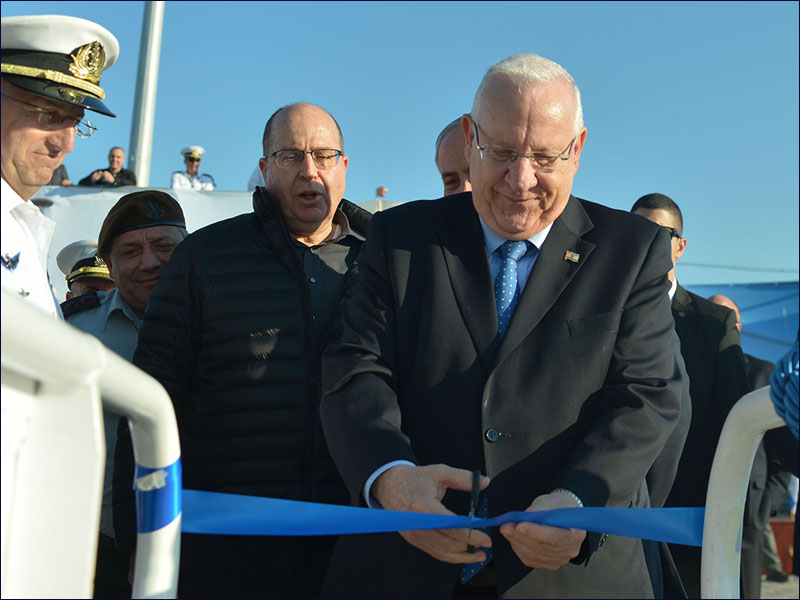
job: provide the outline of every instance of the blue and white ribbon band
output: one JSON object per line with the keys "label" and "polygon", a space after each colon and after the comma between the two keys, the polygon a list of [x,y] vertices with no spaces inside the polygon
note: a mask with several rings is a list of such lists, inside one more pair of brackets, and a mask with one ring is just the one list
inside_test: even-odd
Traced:
{"label": "blue and white ribbon band", "polygon": [[183,533],[301,536],[377,533],[414,530],[466,528],[474,529],[500,525],[507,522],[527,522],[693,546],[701,546],[705,508],[665,508],[657,509],[584,507],[532,512],[511,512],[488,519],[474,517],[403,512],[192,490],[183,490],[183,506],[182,529]]}
{"label": "blue and white ribbon band", "polygon": [[147,468],[137,464],[134,480],[134,489],[136,497],[137,511],[137,527],[139,533],[149,533],[162,528],[172,522],[181,513],[182,465],[180,458],[174,464],[159,469]]}

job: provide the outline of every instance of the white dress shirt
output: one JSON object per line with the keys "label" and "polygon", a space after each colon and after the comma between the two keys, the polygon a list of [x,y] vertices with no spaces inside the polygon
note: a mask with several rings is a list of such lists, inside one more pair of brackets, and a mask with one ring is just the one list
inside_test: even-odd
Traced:
{"label": "white dress shirt", "polygon": [[51,240],[55,226],[55,222],[44,216],[36,205],[21,198],[4,179],[0,179],[0,201],[2,205],[2,215],[0,239],[0,255],[2,262],[0,269],[3,288],[19,295],[38,308],[55,317],[59,317],[61,313],[48,278],[47,269],[47,257]]}

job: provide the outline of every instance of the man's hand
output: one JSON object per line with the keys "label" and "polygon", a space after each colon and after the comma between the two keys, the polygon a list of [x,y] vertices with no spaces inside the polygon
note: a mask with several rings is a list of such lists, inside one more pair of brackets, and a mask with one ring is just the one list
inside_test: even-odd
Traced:
{"label": "man's hand", "polygon": [[[506,537],[521,562],[529,567],[556,570],[578,555],[586,534],[584,530],[560,528],[525,522],[503,524],[500,528],[500,533]],[[578,503],[568,495],[560,492],[554,492],[537,497],[526,511],[551,510],[561,508],[578,508]]]}
{"label": "man's hand", "polygon": [[[384,509],[435,514],[453,514],[441,502],[447,490],[452,489],[470,492],[472,488],[472,473],[466,470],[453,468],[445,465],[434,465],[419,467],[401,465],[390,468],[376,479],[372,487],[372,493]],[[479,550],[474,553],[467,552],[467,543],[479,547],[491,547],[491,538],[480,530],[454,529],[443,530],[401,531],[400,534],[407,542],[441,561],[455,564],[482,562],[486,557],[485,552]],[[482,475],[479,489],[484,490],[489,485],[490,479]]]}
{"label": "man's hand", "polygon": [[105,170],[101,172],[101,179],[106,183],[113,183],[114,181],[114,176],[107,170]]}

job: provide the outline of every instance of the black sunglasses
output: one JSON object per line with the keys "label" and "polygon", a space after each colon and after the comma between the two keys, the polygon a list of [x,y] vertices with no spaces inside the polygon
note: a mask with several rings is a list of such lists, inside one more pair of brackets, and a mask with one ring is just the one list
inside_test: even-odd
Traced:
{"label": "black sunglasses", "polygon": [[670,235],[672,237],[679,239],[681,239],[681,234],[679,230],[673,227],[665,226],[660,226],[667,231]]}
{"label": "black sunglasses", "polygon": [[200,162],[200,159],[198,158],[190,157],[186,157],[186,160],[192,162]]}

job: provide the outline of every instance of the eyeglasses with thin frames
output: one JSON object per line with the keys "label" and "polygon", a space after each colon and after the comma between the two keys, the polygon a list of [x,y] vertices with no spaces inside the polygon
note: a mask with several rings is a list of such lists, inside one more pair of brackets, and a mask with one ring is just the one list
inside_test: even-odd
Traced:
{"label": "eyeglasses with thin frames", "polygon": [[66,124],[71,122],[78,138],[88,138],[98,129],[92,125],[90,121],[86,121],[65,115],[53,110],[44,108],[38,106],[10,95],[4,94],[0,94],[0,96],[13,100],[28,107],[31,110],[36,112],[38,121],[42,128],[47,130],[54,131],[63,128]]}
{"label": "eyeglasses with thin frames", "polygon": [[281,168],[290,168],[300,165],[305,159],[305,154],[310,154],[317,168],[321,170],[332,168],[338,164],[339,158],[343,155],[342,151],[334,149],[316,149],[307,151],[299,150],[279,150],[270,154],[265,158],[274,157],[277,165]]}
{"label": "eyeglasses with thin frames", "polygon": [[485,144],[481,145],[479,139],[479,126],[476,121],[473,121],[476,147],[479,150],[482,161],[487,156],[497,163],[503,163],[514,162],[519,158],[527,158],[537,167],[544,170],[551,170],[556,166],[559,161],[566,161],[570,158],[572,149],[577,138],[577,135],[572,139],[564,150],[555,156],[537,152],[529,154],[521,153],[509,148],[502,146],[490,144]]}

